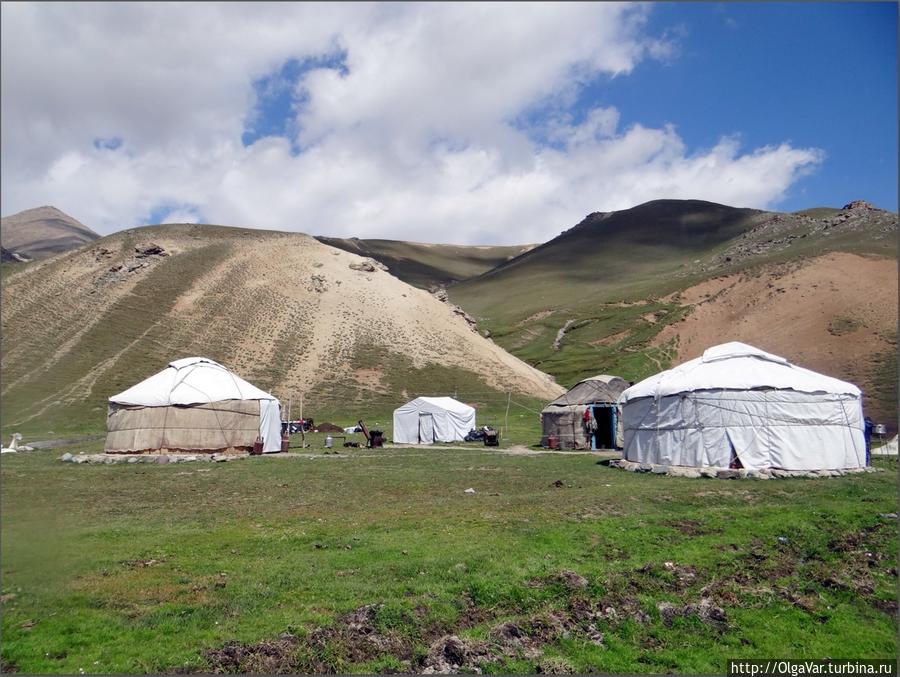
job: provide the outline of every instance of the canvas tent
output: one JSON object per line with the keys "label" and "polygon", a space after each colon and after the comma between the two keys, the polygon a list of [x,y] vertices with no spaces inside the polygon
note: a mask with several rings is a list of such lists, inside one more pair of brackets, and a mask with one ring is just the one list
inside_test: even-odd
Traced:
{"label": "canvas tent", "polygon": [[873,446],[871,452],[872,456],[898,456],[898,437],[895,435],[893,439],[879,447]]}
{"label": "canvas tent", "polygon": [[475,409],[450,397],[419,397],[394,410],[393,416],[393,441],[397,443],[418,444],[430,444],[434,442],[443,442],[462,441],[470,430],[475,429]]}
{"label": "canvas tent", "polygon": [[258,435],[264,440],[263,452],[278,452],[281,446],[281,406],[278,399],[247,382],[217,362],[200,356],[172,361],[165,369],[117,395],[109,398],[106,452],[116,453],[166,450],[173,451],[207,452],[251,449]]}
{"label": "canvas tent", "polygon": [[[599,375],[584,380],[546,406],[541,412],[542,430],[541,446],[547,447],[551,445],[551,438],[561,449],[604,449],[621,448],[623,439],[620,411],[617,401],[620,395],[630,384],[619,376]],[[584,420],[587,411],[588,421]]]}
{"label": "canvas tent", "polygon": [[649,378],[625,390],[620,397],[624,426],[624,458],[632,462],[702,467],[777,468],[795,470],[862,468],[866,463],[860,390],[854,385],[793,365],[787,360],[742,343],[734,342],[710,348],[700,357]]}

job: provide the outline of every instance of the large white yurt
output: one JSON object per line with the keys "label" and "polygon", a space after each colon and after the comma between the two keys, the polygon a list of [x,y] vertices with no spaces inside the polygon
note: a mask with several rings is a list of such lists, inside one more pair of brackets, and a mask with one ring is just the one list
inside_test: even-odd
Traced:
{"label": "large white yurt", "polygon": [[736,341],[707,349],[702,356],[644,380],[625,390],[620,397],[624,428],[624,459],[634,462],[697,467],[741,467],[749,469],[775,468],[797,470],[863,468],[866,461],[861,393],[855,385],[791,364],[788,360]]}
{"label": "large white yurt", "polygon": [[434,442],[442,442],[463,441],[467,433],[475,427],[475,409],[450,397],[419,397],[396,409],[393,414],[393,442],[411,444],[430,444]]}
{"label": "large white yurt", "polygon": [[193,357],[173,361],[160,372],[109,399],[106,453],[170,451],[205,452],[250,450],[258,437],[263,438],[263,452],[278,452],[281,447],[281,406],[278,399],[247,382],[219,363],[203,357]]}

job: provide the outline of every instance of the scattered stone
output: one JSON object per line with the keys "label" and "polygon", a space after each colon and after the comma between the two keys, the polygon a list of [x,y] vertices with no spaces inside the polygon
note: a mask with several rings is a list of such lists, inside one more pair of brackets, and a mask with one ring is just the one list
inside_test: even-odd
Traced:
{"label": "scattered stone", "polygon": [[725,469],[717,471],[716,476],[719,479],[736,479],[740,477],[739,471],[735,469]]}
{"label": "scattered stone", "polygon": [[71,453],[66,453],[60,458],[64,462],[69,462],[72,460],[73,456]]}
{"label": "scattered stone", "polygon": [[475,494],[476,492],[474,488],[466,488],[468,489],[464,490],[464,493],[471,494]]}
{"label": "scattered stone", "polygon": [[154,243],[149,243],[142,246],[140,245],[135,247],[135,258],[139,259],[154,256],[168,256],[168,253],[160,246]]}
{"label": "scattered stone", "polygon": [[438,300],[442,302],[447,303],[449,299],[447,294],[446,288],[439,286],[433,286],[428,289],[429,293],[430,293]]}
{"label": "scattered stone", "polygon": [[313,292],[322,293],[328,290],[328,285],[325,276],[320,274],[313,274],[310,278],[310,283],[307,287],[308,290]]}
{"label": "scattered stone", "polygon": [[364,258],[361,262],[348,264],[350,269],[363,272],[374,272],[377,270],[388,271],[387,266],[380,262],[370,258]]}
{"label": "scattered stone", "polygon": [[872,210],[876,209],[873,205],[863,200],[855,200],[847,204],[842,207],[842,210],[846,211],[849,210]]}
{"label": "scattered stone", "polygon": [[674,477],[697,478],[701,476],[700,470],[696,468],[672,466],[668,466],[667,474]]}
{"label": "scattered stone", "polygon": [[132,464],[139,462],[137,461],[139,460],[135,457],[132,457],[127,460],[127,463]]}
{"label": "scattered stone", "polygon": [[880,513],[878,516],[883,519],[897,519],[897,516],[898,517],[896,513]]}
{"label": "scattered stone", "polygon": [[594,624],[590,624],[586,627],[588,640],[593,644],[597,646],[604,646],[604,634],[598,630]]}
{"label": "scattered stone", "polygon": [[651,473],[656,474],[667,474],[669,467],[670,466],[664,465],[651,464]]}
{"label": "scattered stone", "polygon": [[168,456],[160,456],[155,459],[156,464],[168,464],[169,460]]}
{"label": "scattered stone", "polygon": [[451,305],[451,310],[457,315],[463,318],[467,322],[469,326],[472,330],[477,332],[477,321],[460,307],[455,305]]}
{"label": "scattered stone", "polygon": [[640,463],[637,469],[637,472],[650,472],[652,469],[652,465],[648,463]]}

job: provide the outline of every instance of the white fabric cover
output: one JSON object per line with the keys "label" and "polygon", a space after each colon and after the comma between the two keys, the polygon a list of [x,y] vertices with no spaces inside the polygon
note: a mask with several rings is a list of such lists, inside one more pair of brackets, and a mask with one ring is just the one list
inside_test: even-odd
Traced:
{"label": "white fabric cover", "polygon": [[204,404],[226,400],[260,400],[260,435],[264,441],[264,452],[278,452],[281,448],[281,406],[278,399],[244,380],[222,365],[210,359],[201,357],[188,357],[170,362],[167,368],[124,391],[109,398],[110,403],[153,407],[160,406]]}
{"label": "white fabric cover", "polygon": [[703,356],[635,384],[621,394],[624,429],[624,458],[633,462],[703,467],[729,467],[733,451],[746,469],[777,468],[799,470],[852,468],[865,466],[865,449],[860,391],[856,386],[791,364],[785,359],[740,343],[729,343],[707,350]]}
{"label": "white fabric cover", "polygon": [[689,391],[716,389],[745,390],[764,387],[811,393],[818,392],[861,396],[858,386],[791,364],[785,359],[739,342],[731,342],[707,349],[702,356],[650,377],[625,390],[620,397],[620,403],[643,397],[660,397]]}
{"label": "white fabric cover", "polygon": [[898,456],[898,438],[896,435],[893,439],[880,447],[873,447],[871,452],[873,456]]}
{"label": "white fabric cover", "polygon": [[[449,397],[419,397],[396,409],[393,415],[393,439],[394,443],[419,444],[429,444],[433,441],[440,442],[462,441],[468,432],[475,428],[475,409]],[[420,416],[431,416],[434,440],[420,440]],[[427,421],[422,428],[428,429]]]}

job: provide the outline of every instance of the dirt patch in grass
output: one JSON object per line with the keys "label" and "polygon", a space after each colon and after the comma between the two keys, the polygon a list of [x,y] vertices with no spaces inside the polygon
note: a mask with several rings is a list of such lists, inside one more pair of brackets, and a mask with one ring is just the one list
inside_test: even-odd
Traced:
{"label": "dirt patch in grass", "polygon": [[302,638],[292,634],[284,634],[273,640],[267,640],[254,644],[228,643],[223,648],[206,650],[203,654],[212,673],[329,674],[343,671],[349,663],[361,663],[387,654],[408,662],[412,657],[412,644],[410,640],[393,633],[382,634],[375,626],[377,614],[383,605],[372,604],[363,606],[344,616],[331,626],[317,628]]}
{"label": "dirt patch in grass", "polygon": [[681,533],[688,536],[694,536],[707,535],[717,533],[721,533],[722,529],[715,529],[704,526],[699,520],[685,519],[679,520],[670,520],[663,522],[663,525],[676,529]]}
{"label": "dirt patch in grass", "polygon": [[[430,621],[427,603],[421,603],[385,630],[378,619],[382,604],[368,604],[300,637],[291,634],[249,645],[233,643],[203,653],[214,673],[338,673],[369,665],[386,672],[437,674],[498,671],[527,662],[534,671],[572,672],[570,663],[545,656],[545,651],[565,639],[606,648],[607,636],[627,637],[646,652],[662,651],[665,645],[657,633],[674,630],[694,632],[703,627],[722,635],[734,630],[733,609],[762,609],[774,604],[789,604],[821,624],[831,619],[834,595],[891,615],[897,612],[897,602],[886,593],[885,576],[896,575],[896,567],[890,568],[890,520],[844,532],[834,528],[812,544],[799,537],[757,538],[733,549],[735,555],[707,568],[675,561],[655,561],[613,573],[592,583],[578,573],[566,569],[524,582],[524,586],[554,593],[546,606],[525,613],[514,603],[480,607],[466,594],[457,601],[458,616],[451,621]],[[667,524],[689,536],[704,532],[700,520],[678,519]],[[466,636],[467,629],[483,627],[477,639]]]}
{"label": "dirt patch in grass", "polygon": [[445,674],[461,672],[481,672],[478,664],[486,662],[494,662],[498,659],[490,650],[489,644],[482,642],[462,640],[455,635],[447,635],[433,642],[429,648],[421,670],[422,674]]}
{"label": "dirt patch in grass", "polygon": [[676,617],[687,618],[696,617],[703,623],[721,632],[725,631],[728,627],[728,618],[726,612],[720,607],[704,598],[697,604],[676,605],[666,602],[660,602],[657,607],[664,625],[671,627]]}
{"label": "dirt patch in grass", "polygon": [[204,650],[203,655],[209,663],[209,670],[214,674],[256,673],[261,674],[289,674],[297,672],[297,656],[300,639],[293,635],[285,634],[275,640],[262,641],[256,644],[241,644],[237,642],[231,642],[219,649]]}

